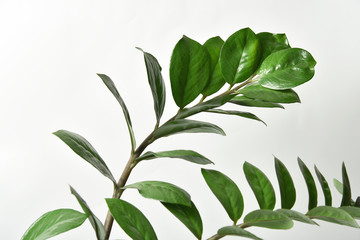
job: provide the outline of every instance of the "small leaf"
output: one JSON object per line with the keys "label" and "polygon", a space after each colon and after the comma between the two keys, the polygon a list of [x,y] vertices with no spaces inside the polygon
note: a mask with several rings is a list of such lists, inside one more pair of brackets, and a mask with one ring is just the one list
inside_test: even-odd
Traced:
{"label": "small leaf", "polygon": [[335,179],[333,179],[333,183],[335,187],[340,194],[343,194],[343,185],[339,180]]}
{"label": "small leaf", "polygon": [[197,239],[201,239],[203,230],[203,226],[201,218],[199,213],[196,207],[192,201],[191,203],[191,207],[185,206],[180,204],[176,204],[161,202],[164,206],[165,207],[176,217],[194,234]]}
{"label": "small leaf", "polygon": [[66,144],[78,155],[97,169],[105,176],[115,183],[116,185],[116,181],[112,174],[108,168],[104,161],[93,147],[86,139],[79,135],[75,133],[69,131],[63,130],[57,130],[59,131],[52,133],[58,137]]}
{"label": "small leaf", "polygon": [[281,207],[284,209],[290,209],[294,206],[296,199],[296,192],[292,178],[289,172],[285,166],[280,160],[275,157],[275,165],[276,173],[279,185],[281,197]]}
{"label": "small leaf", "polygon": [[164,202],[184,205],[190,207],[191,205],[191,199],[189,194],[184,190],[172,184],[166,182],[154,181],[142,181],[144,182],[139,182],[125,186],[123,189],[134,188],[138,190],[143,197],[158,200]]}
{"label": "small leaf", "polygon": [[326,221],[334,223],[348,226],[352,227],[359,228],[359,226],[352,216],[344,210],[341,209],[328,206],[320,206],[310,210],[307,214],[309,217]]}
{"label": "small leaf", "polygon": [[154,139],[155,139],[181,133],[214,133],[222,135],[225,135],[224,131],[219,127],[215,125],[210,123],[193,120],[182,119],[178,119],[169,122],[163,125],[154,132]]}
{"label": "small leaf", "polygon": [[342,199],[341,206],[350,206],[351,204],[351,190],[350,183],[346,169],[345,164],[343,161],[342,168],[342,172],[343,190],[343,195]]}
{"label": "small leaf", "polygon": [[157,158],[178,158],[183,159],[187,161],[199,164],[213,164],[213,162],[209,160],[209,159],[198,153],[194,151],[190,150],[174,150],[170,151],[166,151],[160,152],[153,153],[155,152],[147,152],[143,154],[143,155],[136,159],[137,163],[143,160],[149,160]]}
{"label": "small leaf", "polygon": [[360,209],[359,207],[347,206],[343,206],[339,208],[345,211],[350,214],[353,218],[358,219],[360,219]]}
{"label": "small leaf", "polygon": [[251,113],[247,112],[237,111],[226,110],[218,109],[214,109],[210,110],[207,110],[207,112],[212,113],[222,114],[238,116],[242,117],[259,121],[266,125],[266,123],[255,115]]}
{"label": "small leaf", "polygon": [[261,209],[270,209],[270,210],[274,209],[275,203],[276,202],[275,193],[272,184],[263,172],[251,164],[247,162],[246,161],[243,165],[243,169],[247,180],[255,195],[259,205]]}
{"label": "small leaf", "polygon": [[290,218],[285,215],[278,212],[266,209],[259,209],[261,210],[256,210],[246,215],[244,219],[244,225],[249,226],[255,226],[273,229],[289,229],[293,227],[293,222]]}
{"label": "small leaf", "polygon": [[285,34],[275,34],[267,32],[262,32],[257,34],[257,37],[260,43],[262,51],[262,58],[261,62],[268,56],[272,53],[284,49],[290,48],[287,38]]}
{"label": "small leaf", "polygon": [[88,218],[91,224],[94,229],[96,234],[97,240],[104,240],[105,236],[105,231],[104,227],[102,223],[94,214],[90,209],[85,200],[77,193],[75,189],[70,186],[71,193],[75,196],[83,210],[88,216]]}
{"label": "small leaf", "polygon": [[218,230],[217,234],[221,236],[238,236],[242,237],[247,238],[258,240],[262,240],[262,239],[256,236],[248,231],[247,231],[242,228],[235,226],[225,226]]}
{"label": "small leaf", "polygon": [[153,228],[148,220],[141,211],[129,203],[123,200],[119,199],[106,199],[107,204],[112,215],[116,221],[120,226],[132,239],[141,240],[157,240],[157,237],[155,233]]}
{"label": "small leaf", "polygon": [[220,57],[220,64],[221,70],[226,81],[231,85],[245,81],[247,79],[254,73],[258,66],[261,58],[261,51],[260,47],[259,42],[255,34],[252,30],[248,28],[244,28],[236,32],[229,37],[225,42],[221,50]]}
{"label": "small leaf", "polygon": [[310,210],[315,207],[317,206],[317,191],[316,187],[315,182],[311,173],[307,167],[304,163],[299,157],[298,159],[298,164],[303,175],[308,189],[309,199],[308,209]]}
{"label": "small leaf", "polygon": [[257,72],[259,84],[265,87],[277,90],[282,90],[292,88],[302,84],[308,81],[313,77],[314,73],[314,69],[316,62],[309,52],[305,50],[297,48],[290,48],[275,52],[269,55],[262,63]]}
{"label": "small leaf", "polygon": [[135,137],[134,134],[130,117],[129,113],[124,101],[123,100],[118,91],[114,83],[111,79],[111,78],[104,74],[97,74],[102,80],[104,83],[114,96],[120,105],[123,111],[125,119],[127,124],[133,150],[135,149],[136,145]]}
{"label": "small leaf", "polygon": [[22,237],[21,240],[45,240],[78,227],[83,224],[87,217],[87,215],[71,209],[60,209],[52,211],[46,213],[36,220],[29,228]]}
{"label": "small leaf", "polygon": [[170,78],[173,97],[178,107],[183,108],[194,100],[201,93],[208,83],[210,72],[210,56],[202,45],[195,41],[183,35],[183,38],[179,40],[174,49],[172,55],[170,65]]}
{"label": "small leaf", "polygon": [[244,207],[243,198],[241,193],[237,185],[228,177],[219,171],[207,169],[201,169],[202,174],[207,184],[213,193],[220,202],[225,209],[229,216],[235,224],[239,220],[243,212]]}
{"label": "small leaf", "polygon": [[268,102],[261,100],[256,99],[248,98],[244,96],[237,96],[233,98],[228,102],[235,104],[243,106],[252,107],[257,107],[274,108],[284,108],[283,106],[277,103]]}
{"label": "small leaf", "polygon": [[314,166],[316,174],[322,188],[324,194],[325,204],[325,205],[330,206],[332,205],[332,197],[330,189],[328,184],[325,178],[318,169],[315,164],[315,166]]}
{"label": "small leaf", "polygon": [[145,52],[140,48],[137,48],[144,53],[144,59],[147,71],[148,79],[149,84],[152,92],[154,103],[154,108],[156,115],[157,123],[159,123],[164,110],[165,102],[166,97],[165,86],[161,72],[161,67],[155,57],[149,53]]}
{"label": "small leaf", "polygon": [[285,215],[293,220],[309,224],[318,225],[317,223],[312,220],[307,216],[299,212],[293,210],[287,209],[279,209],[275,211]]}
{"label": "small leaf", "polygon": [[252,85],[248,85],[238,92],[242,94],[246,97],[275,103],[295,103],[300,102],[300,99],[296,92],[291,89],[281,90],[275,90],[263,87],[261,85],[257,84],[250,84]]}

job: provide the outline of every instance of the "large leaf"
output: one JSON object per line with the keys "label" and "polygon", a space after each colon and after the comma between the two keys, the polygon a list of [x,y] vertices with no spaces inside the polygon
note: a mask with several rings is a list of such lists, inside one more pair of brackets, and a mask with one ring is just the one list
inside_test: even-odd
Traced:
{"label": "large leaf", "polygon": [[171,150],[173,151],[153,152],[147,152],[143,154],[143,155],[136,159],[137,162],[144,160],[149,160],[157,158],[178,158],[183,159],[187,161],[199,164],[213,164],[213,162],[209,160],[209,159],[198,153],[194,151],[190,150]]}
{"label": "large leaf", "polygon": [[222,135],[225,135],[224,131],[219,127],[215,125],[210,123],[193,120],[183,119],[178,119],[169,122],[163,125],[155,131],[153,136],[155,140],[156,139],[180,133],[214,133]]}
{"label": "large leaf", "polygon": [[257,107],[274,108],[284,108],[283,106],[277,103],[274,103],[256,99],[249,98],[244,96],[237,96],[233,98],[228,102],[235,104],[243,106],[252,107]]}
{"label": "large leaf", "polygon": [[317,191],[316,187],[315,182],[311,173],[303,161],[299,158],[298,159],[298,164],[305,180],[307,186],[309,197],[308,209],[310,210],[315,207],[317,206]]}
{"label": "large leaf", "polygon": [[309,52],[305,50],[297,48],[290,48],[275,52],[269,55],[262,63],[257,72],[258,77],[258,81],[262,86],[273,89],[280,90],[292,88],[302,84],[308,81],[313,77],[314,73],[314,67],[316,64],[316,62]]}
{"label": "large leaf", "polygon": [[141,211],[131,204],[123,200],[119,199],[106,199],[107,204],[112,215],[116,221],[120,226],[132,239],[141,240],[157,240],[157,237],[155,233],[153,228],[148,220]]}
{"label": "large leaf", "polygon": [[293,210],[287,209],[279,209],[275,211],[285,215],[293,220],[309,224],[318,225],[317,223],[312,220],[307,216],[299,212]]}
{"label": "large leaf", "polygon": [[127,125],[133,150],[135,149],[136,145],[135,137],[134,134],[130,117],[129,113],[124,101],[123,100],[118,91],[114,83],[111,79],[111,78],[104,74],[97,74],[102,80],[107,87],[114,96],[120,105],[123,111],[124,115]]}
{"label": "large leaf", "polygon": [[268,56],[272,53],[284,49],[290,48],[287,38],[285,34],[275,34],[267,32],[262,32],[257,34],[257,37],[260,43],[262,51],[262,58],[261,62]]}
{"label": "large leaf", "polygon": [[294,206],[296,199],[296,192],[294,184],[291,176],[289,172],[285,166],[280,160],[275,157],[275,168],[278,181],[280,190],[281,200],[281,207],[284,209],[290,209]]}
{"label": "large leaf", "polygon": [[248,231],[247,231],[242,228],[235,226],[225,226],[227,227],[223,227],[218,230],[217,234],[221,236],[238,236],[242,237],[247,238],[258,240],[260,240],[262,239],[258,237]]}
{"label": "large leaf", "polygon": [[243,198],[241,193],[237,185],[228,177],[219,171],[207,169],[202,169],[201,171],[204,178],[207,184],[213,193],[220,202],[228,214],[235,224],[239,220],[243,212],[244,207]]}
{"label": "large leaf", "polygon": [[274,207],[276,202],[275,193],[272,184],[263,172],[251,164],[247,162],[246,161],[243,165],[243,169],[247,180],[255,195],[259,205],[261,209],[270,209],[270,210],[274,209]]}
{"label": "large leaf", "polygon": [[332,197],[330,189],[328,184],[325,178],[318,169],[315,164],[315,166],[314,166],[316,174],[322,188],[324,196],[325,201],[325,205],[330,206],[332,205]]}
{"label": "large leaf", "polygon": [[189,194],[184,190],[172,184],[166,182],[154,181],[142,181],[144,182],[139,182],[125,186],[123,189],[134,188],[138,190],[143,197],[158,200],[164,202],[184,205],[190,207],[191,205],[191,198]]}
{"label": "large leaf", "polygon": [[225,42],[222,48],[220,55],[220,64],[221,70],[226,81],[231,85],[242,82],[249,78],[255,71],[258,67],[261,57],[261,51],[260,47],[259,42],[255,34],[252,30],[248,28],[244,28],[236,32],[229,37]]}
{"label": "large leaf", "polygon": [[148,79],[149,84],[152,92],[154,103],[154,108],[156,116],[157,122],[158,124],[160,121],[160,119],[163,113],[165,102],[166,97],[165,86],[161,72],[161,67],[155,57],[149,53],[145,52],[140,48],[137,48],[144,53],[144,59],[147,71]]}
{"label": "large leaf", "polygon": [[55,236],[73,229],[83,224],[87,217],[87,215],[71,209],[60,209],[52,211],[46,213],[36,220],[29,228],[22,237],[21,240],[45,240]]}
{"label": "large leaf", "polygon": [[219,61],[220,52],[224,42],[218,35],[217,37],[215,37],[211,38],[204,43],[204,48],[206,49],[210,56],[210,77],[208,82],[206,86],[203,90],[202,93],[204,96],[208,96],[218,91],[225,83],[224,77],[223,77],[220,66]]}
{"label": "large leaf", "polygon": [[307,214],[309,217],[326,221],[334,223],[348,226],[352,227],[359,228],[359,226],[352,216],[344,210],[341,209],[328,206],[320,206],[310,210]]}
{"label": "large leaf", "polygon": [[207,110],[207,112],[220,114],[231,115],[238,116],[242,117],[259,121],[266,125],[266,123],[255,115],[249,112],[236,111],[228,110],[217,109],[213,109],[211,110]]}
{"label": "large leaf", "polygon": [[245,97],[276,103],[293,103],[300,102],[299,96],[296,93],[296,92],[291,89],[281,90],[275,90],[267,88],[264,87],[258,84],[251,84],[240,90],[239,93],[243,94]]}
{"label": "large leaf", "polygon": [[103,240],[105,237],[105,231],[104,227],[102,223],[95,215],[90,209],[85,200],[78,194],[74,188],[70,186],[71,193],[75,196],[83,210],[88,216],[88,218],[91,224],[94,229],[96,234],[97,240]]}
{"label": "large leaf", "polygon": [[78,134],[65,130],[59,130],[53,133],[53,134],[60,138],[63,142],[69,146],[73,151],[101,172],[101,173],[112,181],[116,184],[116,181],[112,174],[107,166],[104,161],[93,147],[87,140]]}
{"label": "large leaf", "polygon": [[176,217],[194,234],[197,239],[201,239],[203,230],[203,226],[201,218],[199,213],[196,207],[192,201],[190,207],[179,204],[174,204],[162,202],[161,203]]}
{"label": "large leaf", "polygon": [[342,199],[341,206],[347,206],[351,205],[351,190],[350,183],[346,169],[345,164],[343,161],[342,168],[342,173],[343,191],[343,195]]}
{"label": "large leaf", "polygon": [[353,218],[358,219],[360,219],[360,209],[359,207],[347,206],[343,206],[339,208],[345,211],[350,214]]}
{"label": "large leaf", "polygon": [[170,65],[170,78],[173,97],[178,107],[182,108],[190,103],[201,93],[208,83],[210,72],[210,56],[202,45],[195,41],[183,35],[183,38],[179,40],[174,49],[172,55]]}
{"label": "large leaf", "polygon": [[259,209],[261,210],[256,210],[246,215],[244,219],[244,225],[249,226],[255,226],[273,229],[288,229],[292,228],[293,224],[293,222],[290,218],[283,214],[278,212],[266,209]]}

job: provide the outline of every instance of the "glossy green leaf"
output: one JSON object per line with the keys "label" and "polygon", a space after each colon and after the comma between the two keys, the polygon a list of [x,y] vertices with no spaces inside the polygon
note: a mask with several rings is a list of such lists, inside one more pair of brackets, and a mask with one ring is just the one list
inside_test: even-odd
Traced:
{"label": "glossy green leaf", "polygon": [[257,78],[258,81],[262,86],[273,89],[280,90],[292,88],[302,84],[308,81],[313,77],[314,73],[314,69],[316,62],[309,52],[305,50],[297,48],[290,48],[275,52],[269,55],[262,63],[257,72],[258,77]]}
{"label": "glossy green leaf", "polygon": [[209,164],[213,164],[213,162],[209,160],[209,159],[198,153],[194,151],[190,150],[171,150],[173,151],[153,152],[147,152],[143,154],[143,155],[136,159],[137,162],[144,160],[149,160],[159,158],[178,158],[183,159],[187,161],[199,164],[204,164],[202,165]]}
{"label": "glossy green leaf", "polygon": [[163,125],[154,132],[154,139],[155,139],[181,133],[214,133],[222,135],[225,135],[224,131],[219,127],[213,124],[205,122],[193,120],[183,119],[178,119],[169,122]]}
{"label": "glossy green leaf", "polygon": [[358,219],[360,219],[360,209],[359,207],[347,206],[343,206],[339,208],[345,211],[350,214],[353,218]]}
{"label": "glossy green leaf", "polygon": [[157,237],[155,233],[153,228],[148,220],[141,211],[131,204],[123,200],[119,199],[106,199],[107,204],[110,211],[112,215],[116,221],[120,226],[132,239],[141,240],[157,240]]}
{"label": "glossy green leaf", "polygon": [[325,178],[318,169],[315,164],[315,166],[314,166],[316,174],[322,188],[324,194],[325,204],[325,205],[330,206],[332,205],[332,197],[330,189],[328,184]]}
{"label": "glossy green leaf", "polygon": [[172,184],[166,182],[156,181],[144,181],[128,185],[122,188],[125,189],[134,188],[138,190],[143,197],[158,200],[164,202],[184,205],[190,207],[191,205],[191,198],[189,194],[184,190]]}
{"label": "glossy green leaf", "polygon": [[207,110],[207,112],[212,113],[222,114],[229,115],[239,116],[242,117],[254,120],[259,121],[266,125],[266,123],[255,115],[251,113],[247,112],[237,111],[226,110],[218,109],[213,109],[211,110]]}
{"label": "glossy green leaf", "polygon": [[157,60],[154,56],[149,53],[145,52],[140,48],[137,48],[144,53],[144,59],[147,71],[148,79],[149,84],[152,92],[154,103],[154,108],[156,116],[157,122],[158,124],[159,122],[164,110],[166,95],[165,89],[165,85],[161,72],[161,67]]}
{"label": "glossy green leaf", "polygon": [[308,209],[310,210],[315,207],[317,206],[317,191],[316,187],[315,182],[311,173],[303,161],[299,158],[298,159],[298,164],[303,175],[308,189],[309,198]]}
{"label": "glossy green leaf", "polygon": [[228,102],[235,104],[243,106],[252,107],[257,107],[274,108],[284,108],[283,106],[277,103],[267,102],[262,100],[254,99],[243,96],[237,96],[233,98]]}
{"label": "glossy green leaf", "polygon": [[59,130],[53,133],[53,134],[60,138],[63,142],[69,146],[74,152],[97,169],[105,176],[115,183],[116,185],[116,181],[112,174],[108,168],[104,161],[93,147],[87,140],[78,134],[65,130]]}
{"label": "glossy green leaf", "polygon": [[287,209],[279,209],[275,211],[285,215],[291,219],[297,221],[309,224],[318,225],[317,223],[312,220],[307,216],[299,212],[293,210]]}
{"label": "glossy green leaf", "polygon": [[174,204],[162,202],[161,203],[176,217],[194,234],[197,239],[201,239],[203,230],[203,226],[202,222],[201,217],[196,207],[192,201],[190,207],[178,204]]}
{"label": "glossy green leaf", "polygon": [[235,224],[239,220],[243,212],[244,207],[243,198],[241,193],[237,185],[228,177],[219,171],[207,169],[202,169],[201,171],[204,178],[207,184],[213,193],[220,202],[226,211],[230,218]]}
{"label": "glossy green leaf", "polygon": [[244,219],[244,225],[249,226],[255,226],[273,229],[289,229],[293,227],[293,222],[290,218],[285,215],[278,212],[266,209],[259,209],[261,210],[256,210],[246,215]]}
{"label": "glossy green leaf", "polygon": [[85,200],[77,193],[75,189],[70,186],[71,193],[75,196],[81,207],[85,213],[87,215],[90,222],[95,231],[97,239],[98,240],[103,240],[105,237],[105,231],[104,227],[102,223],[95,215],[90,209]]}
{"label": "glossy green leaf", "polygon": [[281,200],[281,207],[284,209],[290,209],[294,206],[296,199],[296,192],[293,180],[289,172],[285,166],[280,160],[275,157],[275,168],[278,181],[280,190]]}
{"label": "glossy green leaf", "polygon": [[178,107],[183,108],[194,100],[203,90],[206,86],[208,82],[210,74],[210,56],[202,45],[195,41],[183,35],[183,38],[179,40],[174,49],[172,55],[170,65],[170,78],[173,97]]}
{"label": "glossy green leaf", "polygon": [[236,32],[229,37],[225,42],[222,48],[220,55],[220,64],[221,70],[226,81],[231,85],[242,82],[249,78],[257,69],[261,59],[261,51],[259,42],[255,34],[252,30],[248,28],[244,28]]}
{"label": "glossy green leaf", "polygon": [[341,209],[328,206],[320,206],[310,210],[307,214],[309,217],[338,224],[344,225],[352,227],[359,228],[359,226],[352,216],[344,210]]}
{"label": "glossy green leaf", "polygon": [[281,90],[275,90],[263,87],[261,85],[257,84],[251,84],[240,90],[239,93],[243,94],[245,97],[276,103],[295,103],[300,102],[300,99],[296,92],[291,89]]}
{"label": "glossy green leaf", "polygon": [[45,240],[78,227],[83,224],[87,217],[87,215],[71,209],[60,209],[52,211],[46,213],[36,220],[29,228],[22,237],[21,240]]}
{"label": "glossy green leaf", "polygon": [[343,195],[342,199],[341,206],[350,206],[351,204],[351,190],[350,183],[346,169],[345,164],[343,161],[342,168],[342,173],[343,191]]}
{"label": "glossy green leaf", "polygon": [[340,194],[343,194],[343,185],[339,180],[335,179],[333,179],[333,183],[335,187]]}
{"label": "glossy green leaf", "polygon": [[203,45],[205,49],[206,49],[210,56],[210,77],[208,82],[205,88],[203,89],[202,93],[204,96],[208,96],[216,92],[226,83],[222,74],[220,66],[219,61],[220,52],[224,42],[219,36],[208,39]]}
{"label": "glossy green leaf", "polygon": [[284,49],[290,48],[287,38],[285,34],[275,34],[267,32],[262,32],[257,34],[257,37],[260,43],[262,51],[262,60],[261,62],[268,56],[272,53]]}
{"label": "glossy green leaf", "polygon": [[260,170],[251,164],[247,162],[246,161],[243,165],[243,169],[247,180],[254,193],[259,205],[261,209],[270,209],[270,210],[274,209],[276,201],[275,194],[275,192],[271,183],[264,173]]}
{"label": "glossy green leaf", "polygon": [[135,149],[136,145],[135,137],[134,134],[130,117],[129,113],[124,101],[123,100],[118,91],[114,83],[111,79],[111,78],[104,74],[97,74],[102,80],[107,87],[114,96],[120,105],[123,111],[124,115],[127,125],[133,150]]}
{"label": "glossy green leaf", "polygon": [[223,236],[238,236],[246,238],[248,238],[256,240],[260,240],[262,239],[258,237],[248,231],[247,231],[242,228],[235,226],[227,226],[220,228],[217,233],[218,235]]}

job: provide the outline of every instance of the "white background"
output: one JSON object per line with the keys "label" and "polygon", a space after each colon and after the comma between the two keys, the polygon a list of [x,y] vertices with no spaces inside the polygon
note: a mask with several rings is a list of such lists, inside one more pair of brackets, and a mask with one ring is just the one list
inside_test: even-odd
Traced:
{"label": "white background", "polygon": [[[244,197],[246,214],[257,208],[257,203],[243,175],[242,164],[247,161],[262,169],[272,182],[278,195],[278,187],[273,164],[273,155],[283,161],[293,176],[297,189],[297,201],[294,209],[303,212],[307,211],[307,190],[296,160],[299,155],[314,173],[313,164],[317,165],[330,183],[335,205],[340,205],[341,197],[332,186],[333,177],[341,179],[341,163],[345,161],[351,181],[354,199],[360,195],[359,157],[360,77],[359,57],[360,51],[360,0],[332,1],[258,1],[231,0],[227,1],[118,1],[28,1],[0,0],[0,162],[0,239],[20,239],[27,227],[43,213],[59,208],[80,209],[74,197],[70,194],[68,184],[72,185],[85,199],[100,219],[105,219],[106,207],[104,199],[112,195],[112,183],[80,158],[51,133],[59,129],[74,131],[88,139],[105,160],[115,176],[119,177],[129,155],[129,139],[124,119],[119,105],[97,76],[97,72],[107,74],[113,79],[130,112],[137,141],[141,142],[154,127],[155,117],[142,54],[135,47],[140,47],[156,56],[163,68],[163,74],[167,87],[167,101],[163,121],[172,116],[177,110],[172,98],[168,75],[169,61],[173,47],[183,34],[202,43],[211,37],[218,35],[225,39],[240,28],[249,27],[256,32],[264,31],[286,33],[291,45],[309,50],[318,62],[314,79],[296,89],[303,103],[290,105],[284,109],[249,109],[268,123],[267,127],[258,122],[236,117],[203,114],[195,118],[219,124],[226,131],[227,137],[205,134],[184,134],[162,139],[152,145],[148,150],[194,149],[217,163],[208,167],[220,170],[238,183]],[[204,225],[204,237],[210,237],[218,228],[231,223],[221,205],[211,193],[201,175],[199,166],[180,160],[165,159],[140,163],[128,181],[158,180],[171,182],[187,190],[201,213]],[[194,239],[191,233],[158,202],[143,198],[134,190],[127,190],[123,197],[141,209],[153,224],[159,239]],[[252,232],[265,239],[359,239],[359,230],[319,221],[321,228],[296,222],[293,229],[286,231],[251,228]],[[82,227],[52,239],[96,239],[90,225],[87,221]],[[129,239],[116,224],[111,239]],[[319,184],[319,204],[325,204]],[[233,106],[240,111],[245,109]]]}

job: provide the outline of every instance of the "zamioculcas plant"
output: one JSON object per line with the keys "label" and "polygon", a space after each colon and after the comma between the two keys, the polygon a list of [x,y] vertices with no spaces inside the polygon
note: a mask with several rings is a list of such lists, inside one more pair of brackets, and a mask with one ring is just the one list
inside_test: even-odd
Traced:
{"label": "zamioculcas plant", "polygon": [[[165,121],[161,120],[165,104],[165,86],[160,65],[155,57],[139,48],[144,56],[148,79],[154,102],[156,121],[154,129],[140,144],[135,137],[129,112],[113,81],[106,74],[97,74],[121,106],[127,124],[131,145],[130,156],[118,181],[100,155],[86,139],[78,134],[65,130],[59,130],[54,133],[78,155],[93,166],[102,174],[110,180],[114,190],[112,197],[106,199],[108,213],[104,223],[97,218],[85,201],[75,189],[70,187],[71,192],[79,202],[82,212],[70,209],[60,209],[48,212],[35,221],[23,235],[22,240],[44,240],[78,227],[88,218],[93,228],[97,240],[108,240],[115,220],[129,237],[136,240],[157,240],[156,232],[144,214],[135,206],[121,198],[123,192],[135,189],[144,197],[157,200],[187,227],[196,239],[203,239],[203,226],[200,214],[187,191],[171,183],[159,181],[144,181],[132,183],[127,182],[129,176],[136,166],[143,161],[161,158],[176,158],[202,165],[214,163],[205,156],[192,150],[178,149],[169,151],[151,152],[150,145],[158,139],[181,133],[212,133],[225,135],[224,131],[217,125],[207,122],[191,119],[192,116],[205,112],[226,115],[233,115],[263,122],[260,118],[249,112],[241,110],[248,107],[283,108],[282,104],[296,103],[301,101],[293,88],[313,79],[316,62],[310,53],[304,49],[291,47],[285,34],[276,34],[267,32],[255,33],[248,27],[236,32],[224,41],[219,37],[213,37],[202,44],[184,35],[176,44],[171,57],[170,66],[170,81],[173,99],[179,108],[173,117]],[[334,207],[328,182],[315,165],[315,171],[325,196],[325,205],[319,206],[317,197],[318,193],[313,175],[303,161],[299,158],[298,163],[307,185],[309,198],[308,211],[304,214],[292,209],[296,200],[295,186],[289,171],[279,159],[275,158],[275,170],[279,185],[281,201],[281,209],[274,210],[276,201],[275,190],[267,177],[260,169],[248,162],[243,163],[243,171],[259,205],[259,209],[246,214],[243,218],[244,202],[243,196],[236,183],[224,174],[216,170],[202,168],[201,173],[207,185],[223,207],[231,220],[207,239],[220,239],[228,235],[238,236],[253,239],[261,239],[247,230],[250,226],[255,226],[276,229],[290,229],[295,221],[317,225],[317,219],[358,228],[358,224],[354,219],[360,217],[360,200],[352,201],[350,183],[344,163],[342,167],[342,183],[334,179],[334,184],[343,197],[340,207]],[[228,105],[233,110],[225,110],[224,105]]]}

